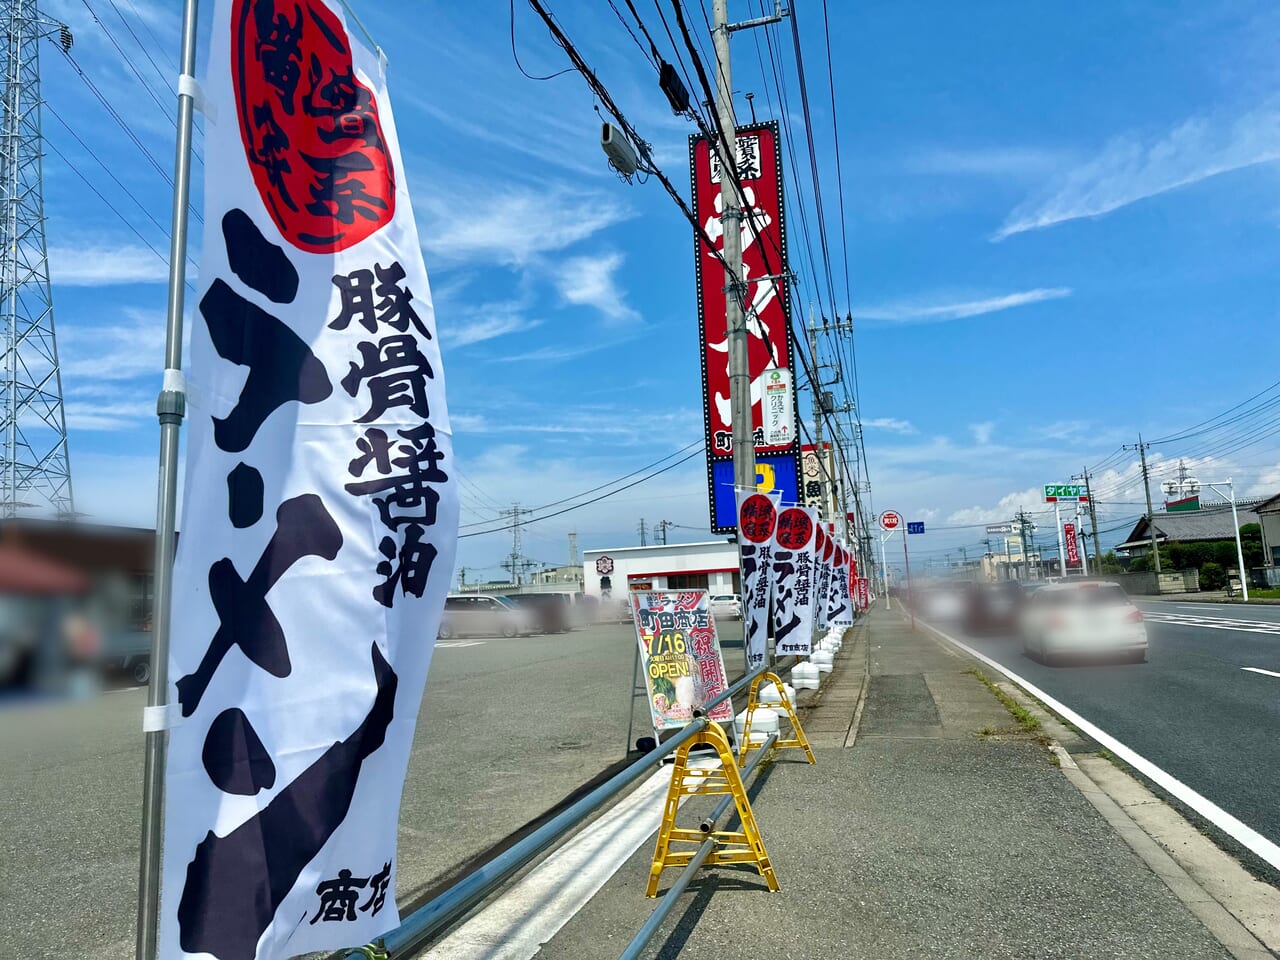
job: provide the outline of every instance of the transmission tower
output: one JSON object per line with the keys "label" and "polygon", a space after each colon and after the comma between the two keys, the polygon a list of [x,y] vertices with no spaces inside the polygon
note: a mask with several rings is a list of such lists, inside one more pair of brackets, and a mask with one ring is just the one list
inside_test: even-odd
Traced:
{"label": "transmission tower", "polygon": [[36,0],[0,0],[0,28],[3,32],[3,113],[0,124],[0,358],[0,431],[3,435],[3,479],[3,516],[12,517],[22,508],[68,516],[74,512],[66,427],[49,276],[42,191],[42,147],[39,42],[55,33],[65,52],[73,41],[66,25],[40,17]]}
{"label": "transmission tower", "polygon": [[521,530],[524,516],[531,514],[532,510],[528,508],[522,508],[519,503],[513,503],[512,509],[500,511],[499,516],[512,518],[512,552],[502,566],[510,572],[514,584],[519,587],[523,582],[523,573],[529,569],[528,561],[523,560]]}

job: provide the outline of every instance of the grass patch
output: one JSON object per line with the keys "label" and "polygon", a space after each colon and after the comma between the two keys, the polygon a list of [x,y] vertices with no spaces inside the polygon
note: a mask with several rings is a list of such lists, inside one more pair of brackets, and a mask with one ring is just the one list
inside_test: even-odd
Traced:
{"label": "grass patch", "polygon": [[965,672],[974,676],[987,687],[1009,712],[1025,732],[1041,736],[1041,723],[1039,719],[1001,689],[980,670],[976,668],[970,668]]}
{"label": "grass patch", "polygon": [[1250,598],[1269,599],[1280,599],[1280,589],[1255,589],[1250,591]]}

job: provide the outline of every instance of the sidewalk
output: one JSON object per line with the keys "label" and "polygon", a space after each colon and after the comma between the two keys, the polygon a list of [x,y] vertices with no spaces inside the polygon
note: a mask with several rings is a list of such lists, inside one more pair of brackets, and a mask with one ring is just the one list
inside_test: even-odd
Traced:
{"label": "sidewalk", "polygon": [[[645,956],[719,960],[749,957],[827,960],[915,958],[1099,958],[1263,958],[1270,954],[1238,945],[1229,953],[1064,775],[1040,740],[1025,732],[970,669],[974,664],[921,631],[913,635],[897,614],[878,610],[862,624],[840,654],[835,681],[813,701],[806,727],[819,762],[810,768],[799,751],[788,751],[761,772],[750,789],[756,818],[782,889],[771,895],[753,867],[704,869],[653,941]],[[539,952],[539,958],[616,958],[654,908],[643,895],[652,849],[652,837]],[[710,803],[694,797],[681,812],[680,823],[695,824]],[[662,876],[664,892],[679,874],[673,869]]]}

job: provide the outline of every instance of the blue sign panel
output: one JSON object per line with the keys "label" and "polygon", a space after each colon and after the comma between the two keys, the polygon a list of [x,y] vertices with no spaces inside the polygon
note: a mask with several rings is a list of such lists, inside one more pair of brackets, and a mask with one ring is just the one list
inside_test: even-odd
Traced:
{"label": "blue sign panel", "polygon": [[[766,493],[780,492],[782,503],[788,505],[800,503],[799,458],[795,453],[779,455],[757,455],[757,484],[760,491]],[[735,531],[737,526],[736,503],[734,492],[733,464],[731,460],[714,460],[709,463],[712,531],[716,533],[730,533]]]}
{"label": "blue sign panel", "polygon": [[908,534],[925,534],[925,522],[908,522],[907,529]]}

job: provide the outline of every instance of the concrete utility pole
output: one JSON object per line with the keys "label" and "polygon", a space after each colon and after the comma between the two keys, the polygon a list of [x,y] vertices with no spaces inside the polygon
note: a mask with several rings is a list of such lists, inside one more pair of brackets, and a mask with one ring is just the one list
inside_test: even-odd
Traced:
{"label": "concrete utility pole", "polygon": [[725,272],[726,321],[735,490],[753,490],[756,486],[756,469],[748,352],[748,338],[742,306],[746,292],[743,274],[741,225],[743,216],[735,186],[730,183],[736,169],[736,123],[733,104],[727,0],[713,0],[713,43],[716,60],[716,108],[720,131],[721,186],[723,253],[727,264]]}
{"label": "concrete utility pole", "polygon": [[1029,559],[1027,543],[1027,528],[1029,521],[1024,509],[1021,506],[1016,516],[1019,524],[1019,531],[1021,539],[1023,568],[1023,578],[1025,582],[1030,579]]}
{"label": "concrete utility pole", "polygon": [[[1140,434],[1136,448],[1140,454],[1141,467],[1148,510],[1147,515],[1154,569],[1158,575],[1161,571],[1161,565],[1156,536],[1147,462],[1145,452],[1149,444],[1144,444]],[[1135,449],[1135,447],[1129,446],[1125,449]]]}
{"label": "concrete utility pole", "polygon": [[1100,559],[1101,554],[1095,506],[1091,491],[1091,476],[1086,465],[1079,478],[1072,479],[1083,479],[1086,486],[1086,493],[1088,497],[1089,510],[1094,548],[1094,554],[1096,569],[1095,573],[1101,573],[1101,563]]}
{"label": "concrete utility pole", "polygon": [[[827,466],[823,443],[823,419],[821,377],[819,365],[817,373],[818,383],[813,384],[813,414],[815,430],[815,453],[820,466],[820,473],[825,474]],[[818,358],[817,345],[817,332],[814,322],[813,306],[811,301],[810,306],[807,332],[810,352],[816,363]],[[821,488],[818,500],[820,507],[820,517],[824,512],[827,501],[825,495],[826,486],[821,479],[818,480]]]}
{"label": "concrete utility pole", "polygon": [[668,540],[667,530],[675,524],[668,520],[662,520],[654,525],[654,529],[655,543],[660,543],[667,546]]}

